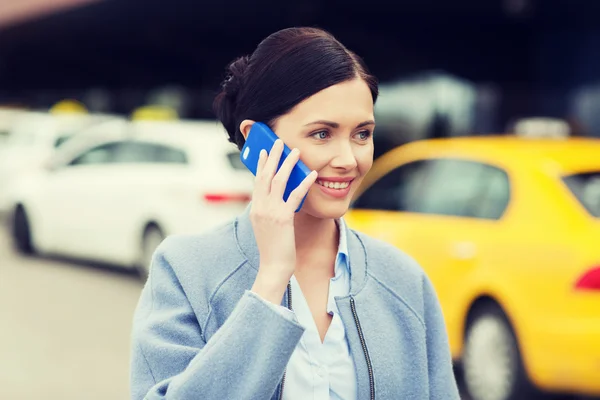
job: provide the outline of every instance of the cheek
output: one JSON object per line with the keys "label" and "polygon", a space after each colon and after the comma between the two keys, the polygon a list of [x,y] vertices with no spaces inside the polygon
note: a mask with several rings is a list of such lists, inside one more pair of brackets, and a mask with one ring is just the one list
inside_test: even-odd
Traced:
{"label": "cheek", "polygon": [[364,175],[368,173],[368,172],[371,168],[373,164],[373,159],[371,158],[364,158],[366,159],[361,159],[357,160],[358,166],[358,168],[362,175]]}
{"label": "cheek", "polygon": [[356,158],[358,168],[361,174],[361,175],[365,175],[371,168],[373,164],[373,156],[374,150],[372,145],[362,148],[354,154]]}
{"label": "cheek", "polygon": [[328,165],[329,159],[327,152],[323,151],[318,151],[320,150],[313,147],[307,146],[309,148],[304,151],[302,147],[298,147],[300,151],[300,158],[306,165],[309,169],[319,171]]}

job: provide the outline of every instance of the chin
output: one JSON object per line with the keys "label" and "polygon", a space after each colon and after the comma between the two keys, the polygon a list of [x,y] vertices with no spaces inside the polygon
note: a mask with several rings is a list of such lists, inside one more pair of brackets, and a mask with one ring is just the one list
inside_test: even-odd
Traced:
{"label": "chin", "polygon": [[325,200],[309,201],[313,199],[307,198],[301,210],[301,211],[316,218],[323,219],[338,219],[344,216],[348,210],[350,202],[349,200],[339,201],[331,201]]}

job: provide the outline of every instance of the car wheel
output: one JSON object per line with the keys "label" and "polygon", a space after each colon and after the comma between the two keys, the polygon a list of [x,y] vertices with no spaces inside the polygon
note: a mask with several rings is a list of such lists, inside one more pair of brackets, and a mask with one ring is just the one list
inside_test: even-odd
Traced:
{"label": "car wheel", "polygon": [[465,387],[471,400],[514,400],[539,398],[539,394],[529,382],[521,357],[516,337],[508,319],[500,307],[493,303],[488,303],[477,308],[469,318],[466,331],[462,364]]}
{"label": "car wheel", "polygon": [[13,215],[12,222],[12,235],[14,246],[20,253],[30,255],[35,253],[31,237],[31,232],[29,219],[25,210],[23,207],[17,207]]}
{"label": "car wheel", "polygon": [[144,231],[142,238],[140,252],[140,256],[137,267],[138,273],[143,280],[146,280],[148,276],[154,252],[165,238],[165,236],[160,228],[155,225],[148,225]]}

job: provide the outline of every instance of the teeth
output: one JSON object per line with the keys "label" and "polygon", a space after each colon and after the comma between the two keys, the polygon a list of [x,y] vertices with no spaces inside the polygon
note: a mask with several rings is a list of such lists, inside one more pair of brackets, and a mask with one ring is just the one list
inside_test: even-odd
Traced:
{"label": "teeth", "polygon": [[318,180],[317,182],[318,184],[328,188],[335,189],[344,189],[348,187],[350,183],[351,182],[336,182],[324,181]]}

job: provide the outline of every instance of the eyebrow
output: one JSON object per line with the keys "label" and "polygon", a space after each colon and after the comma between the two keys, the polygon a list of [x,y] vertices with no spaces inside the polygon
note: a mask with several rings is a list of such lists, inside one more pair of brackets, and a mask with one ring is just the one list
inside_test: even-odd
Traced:
{"label": "eyebrow", "polygon": [[[316,124],[322,125],[326,125],[334,129],[339,128],[339,124],[335,122],[324,120],[318,120],[307,124],[305,124],[305,126],[314,125],[318,125]],[[356,128],[358,128],[370,125],[375,125],[375,122],[372,120],[368,120],[362,122],[358,124]]]}

